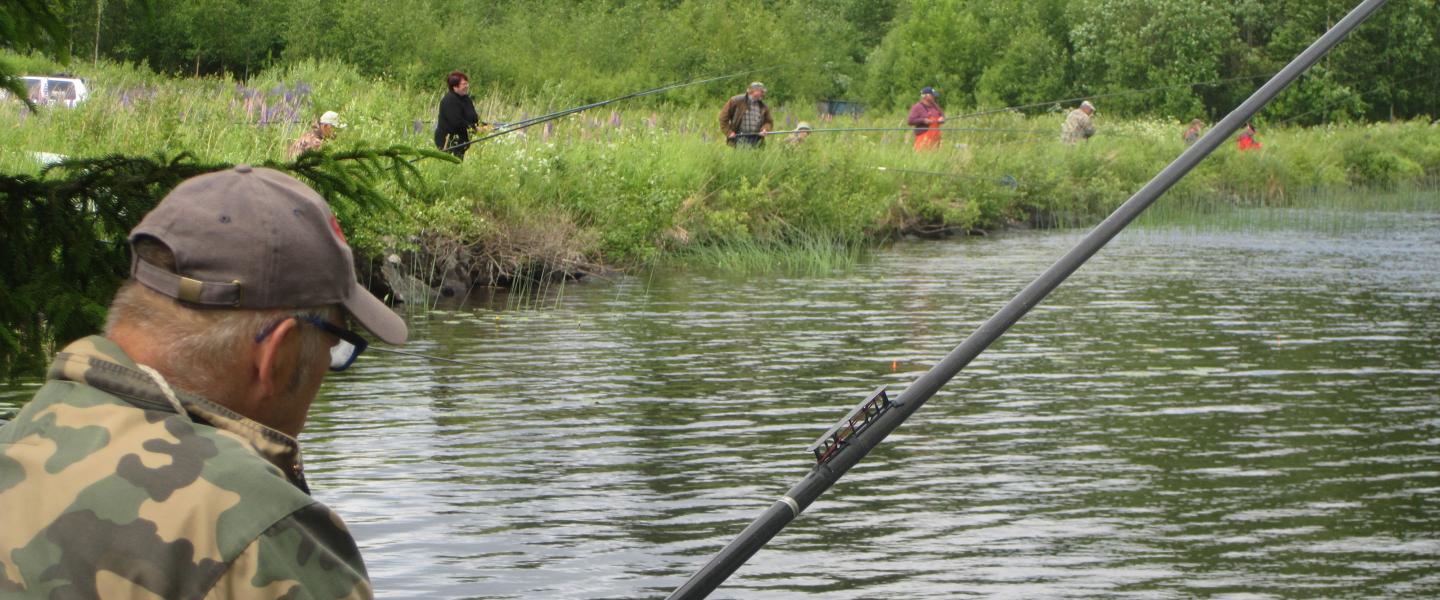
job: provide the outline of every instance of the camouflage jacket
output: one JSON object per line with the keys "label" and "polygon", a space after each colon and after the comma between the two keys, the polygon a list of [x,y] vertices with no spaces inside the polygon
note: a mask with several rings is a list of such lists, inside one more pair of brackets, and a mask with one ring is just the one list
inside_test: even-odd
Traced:
{"label": "camouflage jacket", "polygon": [[1062,142],[1073,144],[1093,136],[1095,131],[1091,115],[1086,114],[1084,110],[1076,108],[1069,113],[1062,127]]}
{"label": "camouflage jacket", "polygon": [[45,384],[12,421],[0,428],[0,597],[89,598],[101,597],[200,598],[370,598],[371,590],[364,564],[346,527],[332,510],[310,497],[303,478],[296,440],[183,390],[174,390],[189,416],[178,415],[159,387],[109,339],[94,336],[73,343],[56,357]]}
{"label": "camouflage jacket", "polygon": [[288,160],[293,160],[305,151],[319,149],[324,145],[325,141],[324,137],[313,128],[294,141],[289,148],[286,155]]}

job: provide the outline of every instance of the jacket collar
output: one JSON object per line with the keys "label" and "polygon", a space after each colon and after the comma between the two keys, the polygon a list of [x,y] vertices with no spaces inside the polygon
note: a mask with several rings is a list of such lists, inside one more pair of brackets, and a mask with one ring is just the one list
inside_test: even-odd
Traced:
{"label": "jacket collar", "polygon": [[[117,397],[138,408],[171,413],[176,412],[157,384],[113,341],[98,335],[76,340],[59,353],[47,373],[47,379],[73,382],[92,387]],[[242,439],[260,456],[281,470],[291,482],[308,494],[309,490],[304,480],[298,442],[291,436],[247,418],[226,407],[176,387],[174,392],[191,419],[228,432]]]}

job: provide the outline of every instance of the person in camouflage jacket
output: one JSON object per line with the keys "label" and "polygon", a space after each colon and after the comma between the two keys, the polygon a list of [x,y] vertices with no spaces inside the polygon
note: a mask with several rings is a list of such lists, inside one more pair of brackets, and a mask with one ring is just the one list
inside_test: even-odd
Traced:
{"label": "person in camouflage jacket", "polygon": [[0,432],[0,597],[88,598],[107,597],[197,598],[371,598],[370,581],[356,544],[338,515],[309,495],[296,439],[326,371],[347,368],[367,342],[341,326],[346,314],[386,342],[404,342],[405,323],[355,282],[353,260],[338,225],[319,195],[280,172],[243,166],[182,182],[132,233],[132,277],[115,296],[105,334],[75,341],[58,354],[41,389]]}
{"label": "person in camouflage jacket", "polygon": [[338,113],[331,111],[326,111],[322,116],[312,127],[293,142],[286,154],[286,159],[292,161],[305,151],[315,150],[324,146],[325,142],[335,137],[338,129],[342,129],[347,126],[340,121]]}
{"label": "person in camouflage jacket", "polygon": [[1074,144],[1088,139],[1094,135],[1096,131],[1092,118],[1095,108],[1093,104],[1084,100],[1080,106],[1070,112],[1062,126],[1062,141],[1067,144]]}

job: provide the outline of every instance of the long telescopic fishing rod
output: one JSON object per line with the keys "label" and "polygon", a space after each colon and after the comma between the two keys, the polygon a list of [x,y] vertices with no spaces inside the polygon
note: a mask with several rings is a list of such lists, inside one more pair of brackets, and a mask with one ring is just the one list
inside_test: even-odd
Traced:
{"label": "long telescopic fishing rod", "polygon": [[542,123],[587,110],[630,99],[656,94],[675,89],[738,77],[775,68],[774,67],[761,68],[720,76],[669,84],[659,87],[563,110],[509,124],[493,133],[443,149],[446,152],[524,129]]}
{"label": "long telescopic fishing rod", "polygon": [[[884,132],[902,131],[909,132],[919,129],[926,131],[930,129],[911,127],[878,127],[874,128],[822,128],[786,130],[765,132],[766,136],[804,132],[815,133]],[[947,132],[987,132],[1012,133],[1034,135],[1053,135],[1053,132],[1030,129],[1006,128],[979,128],[957,127],[940,127],[935,129]]]}
{"label": "long telescopic fishing rod", "polygon": [[1209,154],[1227,140],[1230,135],[1382,5],[1387,0],[1365,0],[1165,168],[937,364],[891,401],[883,386],[855,408],[810,447],[817,460],[817,466],[668,597],[672,599],[703,599],[922,405],[947,382],[1127,226],[1135,218]]}

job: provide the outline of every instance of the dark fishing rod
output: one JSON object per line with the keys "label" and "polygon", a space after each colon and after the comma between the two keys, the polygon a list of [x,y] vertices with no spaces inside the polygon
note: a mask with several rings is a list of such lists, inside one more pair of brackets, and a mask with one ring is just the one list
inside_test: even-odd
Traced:
{"label": "dark fishing rod", "polygon": [[939,362],[892,400],[883,386],[859,404],[810,447],[818,462],[814,468],[700,569],[670,595],[671,600],[704,598],[921,406],[945,384],[1143,212],[1153,202],[1218,147],[1256,113],[1387,0],[1365,0],[1330,29],[1152,179]]}
{"label": "dark fishing rod", "polygon": [[[802,132],[819,133],[886,132],[903,131],[908,132],[918,130],[929,130],[925,128],[907,127],[877,127],[875,128],[833,128],[801,129],[774,131],[768,132],[764,135],[776,135]],[[946,132],[996,132],[1051,136],[1054,132],[1031,129],[1001,128],[938,127],[938,130]]]}
{"label": "dark fishing rod", "polygon": [[498,128],[493,133],[443,149],[446,152],[524,129],[542,123],[587,110],[626,100],[665,92],[676,89],[739,77],[775,68],[769,67],[725,75],[670,84],[659,87],[567,109],[508,124],[503,129]]}

